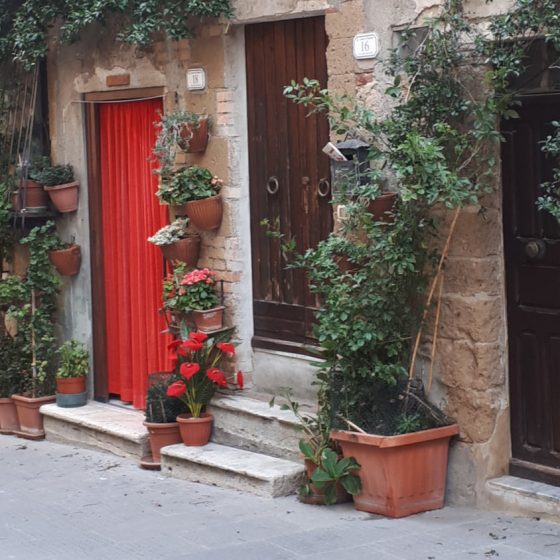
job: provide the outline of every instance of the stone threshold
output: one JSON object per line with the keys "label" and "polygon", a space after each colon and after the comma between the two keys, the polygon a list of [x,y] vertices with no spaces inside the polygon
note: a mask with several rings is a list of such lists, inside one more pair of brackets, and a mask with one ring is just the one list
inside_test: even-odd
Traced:
{"label": "stone threshold", "polygon": [[537,518],[560,523],[560,487],[554,486],[509,475],[487,481],[486,486],[488,505],[490,509],[502,511],[515,515]]}

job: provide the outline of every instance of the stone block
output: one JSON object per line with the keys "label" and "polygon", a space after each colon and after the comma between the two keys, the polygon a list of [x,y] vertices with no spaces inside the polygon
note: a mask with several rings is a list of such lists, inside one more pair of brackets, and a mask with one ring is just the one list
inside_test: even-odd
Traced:
{"label": "stone block", "polygon": [[503,270],[504,265],[501,256],[482,258],[456,257],[448,257],[445,266],[444,290],[446,294],[453,294],[465,296],[474,296],[479,294],[483,294],[497,296],[503,293],[503,283],[504,281]]}
{"label": "stone block", "polygon": [[335,9],[326,12],[325,25],[327,34],[331,39],[338,38],[352,37],[363,29],[364,21],[364,5],[362,0],[354,0],[342,3],[339,9]]}
{"label": "stone block", "polygon": [[352,46],[352,38],[331,38],[327,48],[327,60],[329,76],[347,74],[350,72],[354,72],[357,68],[356,62],[353,57]]}

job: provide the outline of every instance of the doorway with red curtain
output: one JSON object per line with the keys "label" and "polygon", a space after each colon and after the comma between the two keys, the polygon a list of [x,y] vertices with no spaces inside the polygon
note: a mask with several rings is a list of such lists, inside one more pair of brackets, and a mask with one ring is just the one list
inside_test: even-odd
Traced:
{"label": "doorway with red curtain", "polygon": [[[104,375],[103,385],[106,397],[116,397],[123,401],[132,403],[135,408],[144,408],[148,374],[165,370],[168,363],[166,350],[167,338],[161,334],[165,327],[164,319],[158,312],[162,304],[163,261],[159,249],[146,240],[167,222],[167,210],[156,198],[157,176],[153,174],[154,164],[149,160],[157,132],[153,125],[162,109],[162,99],[145,100],[99,103],[95,113],[97,144],[97,161],[96,193],[92,201],[97,207],[97,225],[101,230],[94,252],[100,267],[96,270],[95,255],[93,260],[94,306],[102,304],[104,308],[102,313],[94,311],[94,319],[104,324],[93,329],[97,334],[96,359],[101,358]],[[102,286],[95,297],[95,283]]]}

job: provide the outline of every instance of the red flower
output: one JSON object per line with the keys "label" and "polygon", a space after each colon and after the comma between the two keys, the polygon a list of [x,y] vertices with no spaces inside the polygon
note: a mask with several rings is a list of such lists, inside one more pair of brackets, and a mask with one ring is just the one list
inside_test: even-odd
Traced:
{"label": "red flower", "polygon": [[222,371],[217,368],[209,368],[206,373],[207,377],[212,381],[218,385],[222,387],[227,386],[227,381]]}
{"label": "red flower", "polygon": [[189,336],[189,339],[198,342],[202,343],[208,339],[208,335],[202,332],[191,332]]}
{"label": "red flower", "polygon": [[175,340],[168,344],[167,349],[172,352],[173,351],[175,351],[176,353],[177,348],[182,344],[182,340],[178,339]]}
{"label": "red flower", "polygon": [[195,352],[202,349],[205,345],[203,343],[195,340],[189,339],[184,344],[182,348],[186,348],[190,351]]}
{"label": "red flower", "polygon": [[236,378],[237,384],[240,389],[243,389],[244,387],[244,377],[242,372],[241,370],[237,372],[237,376]]}
{"label": "red flower", "polygon": [[181,365],[180,370],[180,374],[187,380],[191,379],[200,369],[199,364],[186,362]]}
{"label": "red flower", "polygon": [[184,383],[181,381],[177,381],[170,385],[167,389],[167,395],[171,397],[175,397],[178,398],[182,396],[186,391],[186,387]]}
{"label": "red flower", "polygon": [[231,343],[230,343],[221,342],[216,345],[221,351],[229,356],[233,356],[235,353],[235,346]]}
{"label": "red flower", "polygon": [[188,357],[191,351],[189,347],[187,347],[185,342],[183,342],[181,346],[178,348],[177,353],[181,355],[181,356]]}

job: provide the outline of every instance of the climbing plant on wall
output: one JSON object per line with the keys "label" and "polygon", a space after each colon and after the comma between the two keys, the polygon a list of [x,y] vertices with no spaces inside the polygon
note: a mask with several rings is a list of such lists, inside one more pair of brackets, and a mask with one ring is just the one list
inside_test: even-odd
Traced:
{"label": "climbing plant on wall", "polygon": [[146,47],[152,38],[154,33],[163,32],[173,39],[179,39],[191,37],[197,24],[207,18],[231,17],[232,13],[231,0],[225,0],[54,0],[50,2],[39,0],[0,0],[0,59],[14,60],[23,64],[28,69],[45,56],[47,49],[47,36],[50,29],[56,29],[56,34],[64,44],[77,39],[81,30],[93,23],[97,22],[103,24],[111,15],[121,15],[118,39],[122,41]]}

